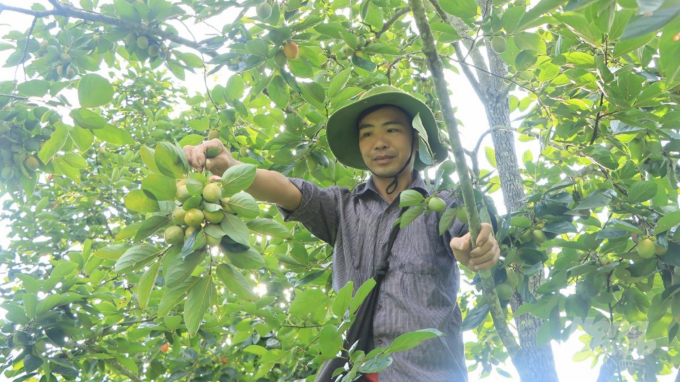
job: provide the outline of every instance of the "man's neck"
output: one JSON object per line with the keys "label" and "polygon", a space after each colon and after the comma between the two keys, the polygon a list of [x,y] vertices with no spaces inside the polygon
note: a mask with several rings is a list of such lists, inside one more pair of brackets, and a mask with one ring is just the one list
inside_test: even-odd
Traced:
{"label": "man's neck", "polygon": [[388,194],[386,190],[389,185],[393,182],[394,178],[386,178],[378,177],[374,175],[372,176],[373,182],[375,187],[384,199],[389,203],[393,201],[401,191],[408,189],[413,182],[413,171],[408,171],[404,170],[398,177],[398,182],[397,186],[392,194]]}

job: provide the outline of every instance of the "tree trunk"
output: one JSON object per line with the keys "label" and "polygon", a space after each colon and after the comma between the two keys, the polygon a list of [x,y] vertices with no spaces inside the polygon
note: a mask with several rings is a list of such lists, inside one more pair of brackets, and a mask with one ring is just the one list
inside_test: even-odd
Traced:
{"label": "tree trunk", "polygon": [[[496,161],[505,205],[508,213],[520,210],[523,204],[524,191],[519,169],[515,147],[513,133],[509,131],[497,130],[491,133],[495,151]],[[550,345],[536,346],[536,338],[539,328],[545,321],[529,314],[514,317],[519,336],[523,363],[531,370],[534,377],[533,381],[555,382],[559,380],[557,376],[552,349]],[[496,75],[491,77],[489,83],[482,87],[485,91],[487,101],[485,105],[489,126],[510,126],[509,106],[503,78],[507,75],[505,65],[497,54],[488,49],[490,71]],[[544,275],[541,271],[529,277],[529,290],[533,293],[544,281]],[[517,292],[511,300],[511,308],[514,313],[523,302]]]}

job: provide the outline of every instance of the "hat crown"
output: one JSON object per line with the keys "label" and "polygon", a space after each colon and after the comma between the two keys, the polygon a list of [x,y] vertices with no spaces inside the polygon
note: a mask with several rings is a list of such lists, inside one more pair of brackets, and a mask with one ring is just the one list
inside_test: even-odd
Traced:
{"label": "hat crown", "polygon": [[372,88],[369,90],[365,91],[363,95],[359,98],[363,99],[366,98],[380,94],[387,93],[392,93],[396,92],[401,93],[405,93],[404,91],[400,89],[393,86],[387,85],[380,85],[382,86],[377,86]]}

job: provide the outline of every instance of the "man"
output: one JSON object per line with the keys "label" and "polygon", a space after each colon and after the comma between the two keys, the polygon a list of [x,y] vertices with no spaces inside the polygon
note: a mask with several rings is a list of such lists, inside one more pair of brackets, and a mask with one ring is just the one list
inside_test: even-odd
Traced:
{"label": "man", "polygon": [[[255,180],[247,191],[256,199],[277,204],[286,221],[300,221],[311,233],[333,246],[333,286],[336,291],[352,280],[356,289],[371,276],[386,254],[387,241],[393,224],[399,213],[399,193],[407,189],[415,189],[430,195],[418,171],[425,167],[418,157],[418,134],[411,124],[415,115],[420,116],[436,161],[443,161],[448,155],[446,148],[439,142],[437,125],[431,110],[417,98],[390,86],[380,86],[367,91],[359,100],[335,112],[329,119],[327,126],[328,143],[337,160],[348,166],[369,170],[372,174],[370,179],[353,190],[337,187],[323,189],[305,180],[288,178],[277,172],[258,169]],[[461,312],[456,300],[460,275],[456,260],[474,271],[489,269],[498,261],[500,251],[489,224],[483,224],[475,249],[471,251],[471,241],[465,225],[458,221],[441,237],[438,233],[439,214],[422,215],[399,232],[393,246],[389,270],[383,282],[374,319],[374,346],[385,347],[401,334],[425,328],[436,328],[446,335],[429,340],[408,351],[393,354],[393,364],[378,375],[364,376],[363,381],[403,382],[424,381],[468,381],[461,332]],[[233,158],[219,140],[210,140],[196,147],[186,146],[184,150],[191,165],[200,169],[204,167],[218,175],[239,162]],[[206,160],[205,151],[211,148],[220,148],[219,156]],[[450,206],[454,200],[450,194],[440,195]]]}

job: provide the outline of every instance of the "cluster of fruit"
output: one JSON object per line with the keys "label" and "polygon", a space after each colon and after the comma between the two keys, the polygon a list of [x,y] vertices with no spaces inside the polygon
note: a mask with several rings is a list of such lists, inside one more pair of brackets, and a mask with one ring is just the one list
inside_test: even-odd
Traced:
{"label": "cluster of fruit", "polygon": [[167,55],[167,49],[159,42],[154,40],[150,40],[147,36],[131,33],[127,35],[125,40],[126,48],[130,53],[134,53],[142,62],[148,58],[152,60],[156,58],[164,59]]}
{"label": "cluster of fruit", "polygon": [[[1,175],[3,180],[8,181],[22,173],[25,177],[32,177],[31,173],[37,170],[40,164],[36,155],[45,140],[49,139],[52,132],[49,128],[36,128],[29,132],[23,126],[19,126],[5,121],[0,121],[0,154],[3,164]],[[38,130],[38,134],[32,135],[34,130]]]}
{"label": "cluster of fruit", "polygon": [[[165,230],[164,235],[165,241],[170,245],[180,245],[194,233],[194,232],[205,224],[219,224],[224,218],[226,213],[234,213],[230,207],[229,202],[230,197],[223,197],[221,183],[217,181],[222,178],[214,175],[209,183],[203,187],[200,201],[192,197],[187,188],[187,179],[181,179],[177,183],[176,201],[181,204],[172,212],[171,219],[173,224]],[[215,245],[219,244],[220,240],[209,235],[206,235],[207,244]],[[215,205],[220,204],[222,208],[218,208],[209,210],[206,206]],[[184,203],[191,198],[192,198],[192,203]]]}

